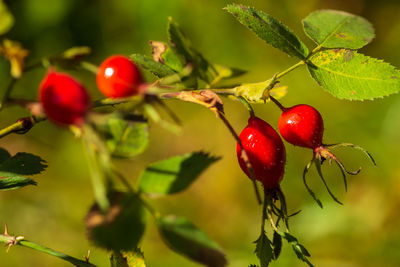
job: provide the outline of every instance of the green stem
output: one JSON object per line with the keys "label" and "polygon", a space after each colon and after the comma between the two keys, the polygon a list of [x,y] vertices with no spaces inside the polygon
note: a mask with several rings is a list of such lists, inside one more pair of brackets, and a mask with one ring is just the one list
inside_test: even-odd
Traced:
{"label": "green stem", "polygon": [[18,240],[19,237],[16,237],[7,235],[0,235],[0,243],[3,243],[7,245],[18,245],[36,250],[37,251],[45,253],[59,258],[63,260],[67,261],[76,266],[81,267],[96,267],[96,265],[94,265],[88,262],[84,261],[54,250],[50,248],[41,245],[27,240],[21,239],[23,240]]}
{"label": "green stem", "polygon": [[85,61],[81,61],[80,63],[80,67],[88,71],[94,73],[92,74],[97,74],[98,72],[98,66],[95,65],[95,64]]}
{"label": "green stem", "polygon": [[274,77],[277,79],[278,79],[284,76],[300,66],[304,65],[305,64],[307,63],[303,60],[301,61],[300,61],[294,65],[283,71],[279,73]]}
{"label": "green stem", "polygon": [[5,128],[0,130],[0,138],[2,138],[12,133],[25,133],[31,129],[34,125],[42,121],[47,120],[45,119],[47,118],[43,117],[30,116],[30,117],[21,118],[16,122]]}
{"label": "green stem", "polygon": [[241,103],[245,105],[249,112],[251,117],[255,117],[255,114],[253,109],[251,105],[243,96],[240,96],[236,98],[241,102]]}

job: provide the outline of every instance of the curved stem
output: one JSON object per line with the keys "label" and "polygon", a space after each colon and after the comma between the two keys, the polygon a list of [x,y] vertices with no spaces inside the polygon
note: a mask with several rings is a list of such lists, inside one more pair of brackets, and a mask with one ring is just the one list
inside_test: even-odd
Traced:
{"label": "curved stem", "polygon": [[18,133],[22,134],[27,132],[36,124],[42,121],[47,120],[45,119],[47,118],[43,117],[30,116],[30,117],[21,118],[14,123],[5,128],[0,130],[0,138],[4,137],[12,133]]}
{"label": "curved stem", "polygon": [[54,256],[71,263],[72,264],[79,267],[96,267],[96,265],[94,265],[86,261],[80,260],[76,258],[54,250],[50,248],[41,245],[27,240],[24,240],[23,237],[18,236],[18,237],[7,235],[0,235],[0,243],[4,243],[9,246],[18,245],[36,250],[37,251],[41,252]]}
{"label": "curved stem", "polygon": [[218,116],[223,122],[230,132],[239,145],[241,149],[241,156],[246,164],[246,166],[249,172],[253,185],[257,200],[257,201],[260,205],[262,203],[260,194],[257,186],[256,181],[254,174],[254,171],[248,159],[248,156],[238,135],[224,115],[220,112],[218,112],[219,116]]}
{"label": "curved stem", "polygon": [[283,113],[286,109],[280,102],[270,95],[269,97],[273,103],[277,105]]}
{"label": "curved stem", "polygon": [[249,102],[242,96],[238,96],[237,98],[241,103],[245,105],[245,106],[248,110],[250,114],[251,117],[255,117],[255,115],[254,110]]}
{"label": "curved stem", "polygon": [[300,61],[294,65],[283,71],[277,74],[275,78],[278,79],[284,76],[295,69],[307,63],[303,60],[302,60]]}

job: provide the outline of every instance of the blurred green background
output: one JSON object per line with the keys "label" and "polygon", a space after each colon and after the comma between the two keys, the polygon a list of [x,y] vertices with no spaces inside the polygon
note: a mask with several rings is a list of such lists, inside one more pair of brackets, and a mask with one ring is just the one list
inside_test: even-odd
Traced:
{"label": "blurred green background", "polygon": [[[292,231],[311,252],[311,261],[317,266],[341,266],[345,267],[368,266],[400,266],[400,180],[399,147],[400,129],[400,96],[396,95],[375,101],[353,102],[336,99],[319,87],[311,78],[304,67],[281,79],[282,83],[289,86],[288,95],[281,101],[286,105],[308,103],[318,108],[325,120],[325,143],[350,142],[363,146],[373,154],[378,164],[375,169],[361,153],[343,149],[338,154],[347,167],[354,169],[363,165],[363,170],[357,177],[349,177],[349,191],[345,194],[339,170],[332,166],[325,165],[326,178],[345,205],[340,207],[330,199],[314,170],[309,175],[310,184],[326,206],[321,210],[308,194],[301,180],[302,169],[311,157],[311,151],[287,145],[287,165],[282,187],[291,211],[303,210],[300,214],[291,219]],[[150,53],[148,40],[166,40],[167,17],[171,16],[179,23],[198,49],[211,61],[248,70],[248,74],[236,80],[242,82],[255,82],[264,80],[294,64],[296,60],[265,44],[222,9],[230,0],[10,0],[5,1],[16,18],[16,23],[6,37],[19,41],[31,51],[30,62],[77,45],[88,45],[94,50],[88,60],[97,64],[111,54]],[[262,209],[256,203],[251,184],[238,166],[235,154],[235,142],[223,124],[208,110],[194,104],[171,101],[167,105],[178,114],[184,123],[182,135],[177,136],[152,123],[150,146],[145,153],[131,160],[117,161],[118,166],[133,184],[146,164],[173,155],[199,150],[209,151],[224,158],[209,169],[184,193],[152,201],[160,211],[186,216],[211,236],[225,251],[231,266],[240,267],[256,262],[253,242],[258,236]],[[106,251],[94,247],[86,240],[83,219],[93,200],[91,184],[80,141],[66,130],[45,122],[35,127],[26,135],[10,135],[0,140],[0,146],[9,150],[12,154],[22,151],[38,154],[48,162],[49,168],[41,175],[37,176],[38,186],[0,193],[0,226],[7,222],[10,233],[23,235],[28,239],[80,258],[91,250],[91,261],[100,266],[108,266],[108,255]],[[251,0],[238,2],[261,9],[279,19],[294,30],[311,48],[313,44],[302,31],[301,20],[314,10],[323,8],[338,9],[361,15],[367,18],[376,27],[376,39],[360,52],[383,60],[400,67],[400,2],[396,0],[332,0],[328,1],[318,0]],[[165,248],[150,218],[150,222],[142,243],[148,266],[199,266]],[[28,249],[14,247],[8,254],[0,248],[0,266],[71,266],[63,261]],[[13,95],[36,98],[38,85],[46,70],[35,70],[27,74],[16,86]],[[248,113],[240,103],[225,99],[225,108],[227,116],[238,131],[246,125]],[[279,113],[273,104],[255,105],[256,113],[276,127]],[[28,113],[21,108],[10,108],[0,112],[0,127],[4,127]],[[285,243],[280,260],[271,266],[304,266]],[[94,76],[86,72],[72,72],[90,89],[93,99],[101,97],[96,88]],[[3,91],[8,81],[8,63],[0,58],[0,86]],[[146,73],[149,82],[154,78]]]}

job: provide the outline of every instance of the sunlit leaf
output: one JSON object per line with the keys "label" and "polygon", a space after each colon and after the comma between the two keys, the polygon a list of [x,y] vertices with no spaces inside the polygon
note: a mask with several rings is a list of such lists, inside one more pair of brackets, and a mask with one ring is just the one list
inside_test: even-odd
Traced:
{"label": "sunlit leaf", "polygon": [[156,76],[160,78],[167,76],[169,76],[175,74],[174,70],[167,66],[159,62],[155,61],[151,58],[147,56],[139,54],[134,54],[129,57],[136,63],[145,69],[146,69],[152,73]]}
{"label": "sunlit leaf", "polygon": [[143,253],[140,249],[136,249],[131,251],[126,252],[124,251],[118,252],[114,251],[111,255],[110,257],[110,261],[111,267],[146,267],[146,266]]}
{"label": "sunlit leaf", "polygon": [[219,159],[218,157],[214,157],[202,152],[195,152],[179,156],[175,156],[165,160],[150,164],[140,176],[139,184],[139,188],[143,193],[158,195],[165,195],[179,192],[187,188],[206,168]]}
{"label": "sunlit leaf", "polygon": [[308,64],[308,68],[313,78],[325,89],[337,98],[352,100],[371,100],[375,98],[380,98],[391,94],[396,93],[400,90],[400,74],[399,70],[389,64],[377,59],[366,56],[351,50],[339,49],[341,50],[328,50],[317,53],[310,58],[311,64]]}
{"label": "sunlit leaf", "polygon": [[279,99],[286,95],[287,91],[287,87],[278,85],[274,78],[263,82],[255,83],[251,83],[243,84],[234,88],[235,90],[235,95],[244,97],[248,102],[253,103],[264,103],[268,100],[270,95],[271,95]]}
{"label": "sunlit leaf", "polygon": [[231,4],[224,8],[233,15],[238,21],[256,34],[260,38],[274,47],[283,51],[292,56],[298,57],[302,59],[306,58],[308,54],[308,49],[298,37],[294,34],[292,30],[270,15],[251,7],[237,4]]}
{"label": "sunlit leaf", "polygon": [[372,41],[375,35],[372,24],[362,17],[347,13],[342,11],[330,10],[318,10],[313,12],[303,20],[303,26],[306,34],[320,46],[328,48],[338,48],[359,49]]}
{"label": "sunlit leaf", "polygon": [[219,246],[202,231],[186,219],[182,217],[178,217],[170,215],[162,217],[157,220],[157,224],[161,235],[166,245],[176,252],[197,262],[208,266],[221,267],[228,265],[224,254],[220,250]]}
{"label": "sunlit leaf", "polygon": [[183,57],[178,55],[176,50],[165,42],[151,41],[149,42],[152,48],[153,60],[167,66],[173,70],[177,72],[181,72],[185,66],[184,58]]}

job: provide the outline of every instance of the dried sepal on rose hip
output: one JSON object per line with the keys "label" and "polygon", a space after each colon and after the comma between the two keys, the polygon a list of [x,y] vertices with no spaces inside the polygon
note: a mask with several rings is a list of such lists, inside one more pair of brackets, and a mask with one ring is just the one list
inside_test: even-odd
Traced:
{"label": "dried sepal on rose hip", "polygon": [[51,68],[47,74],[41,82],[39,88],[39,97],[43,108],[48,118],[55,123],[62,125],[81,125],[84,121],[86,113],[90,106],[90,98],[85,88],[76,80],[67,74],[55,71]]}
{"label": "dried sepal on rose hip", "polygon": [[141,73],[137,66],[127,57],[122,55],[113,55],[104,60],[101,64],[98,70],[96,77],[96,82],[99,89],[106,97],[113,98],[120,98],[127,97],[135,95],[142,94],[146,86],[143,82],[143,78]]}
{"label": "dried sepal on rose hip", "polygon": [[352,175],[356,175],[361,171],[361,167],[355,171],[351,171],[347,170],[339,159],[333,154],[331,150],[338,147],[352,147],[360,150],[365,153],[375,166],[376,164],[372,156],[366,150],[359,146],[350,143],[324,144],[322,140],[323,139],[324,125],[321,114],[314,107],[304,104],[296,105],[288,108],[284,107],[275,99],[272,96],[271,99],[282,111],[278,124],[280,134],[285,140],[293,145],[313,149],[313,156],[311,160],[306,166],[303,172],[303,181],[308,191],[318,204],[322,208],[322,203],[314,194],[307,184],[306,179],[306,175],[313,163],[315,164],[317,171],[325,186],[328,192],[334,200],[340,204],[342,204],[333,194],[329,188],[322,174],[321,166],[326,159],[331,164],[333,160],[339,167],[342,174],[346,192],[347,190],[347,184],[346,173]]}

